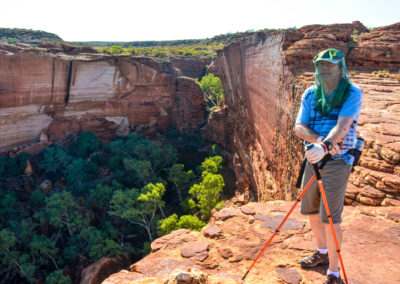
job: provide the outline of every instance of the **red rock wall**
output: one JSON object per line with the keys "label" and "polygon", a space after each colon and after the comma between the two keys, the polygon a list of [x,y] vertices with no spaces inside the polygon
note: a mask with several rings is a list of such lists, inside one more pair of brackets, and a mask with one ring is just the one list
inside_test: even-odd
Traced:
{"label": "red rock wall", "polygon": [[[293,115],[287,106],[291,104],[290,94],[288,88],[291,84],[289,75],[282,61],[282,33],[273,34],[259,33],[253,36],[231,44],[218,53],[216,63],[217,73],[222,78],[227,106],[226,119],[232,123],[226,128],[230,135],[230,145],[225,145],[238,154],[248,176],[244,180],[250,181],[253,186],[253,192],[259,200],[274,198],[284,198],[284,191],[278,190],[287,178],[286,164],[289,158],[288,152],[289,146],[285,141],[291,132],[291,126],[288,122],[293,119]],[[275,180],[276,188],[271,180],[271,173],[273,177],[280,174],[280,178]],[[207,130],[204,136],[209,137]]]}
{"label": "red rock wall", "polygon": [[[214,115],[215,122],[211,119],[203,131],[204,136],[225,146],[240,158],[241,167],[235,173],[251,183],[251,192],[258,201],[273,198],[292,199],[296,194],[295,184],[297,175],[303,156],[301,142],[294,134],[293,129],[301,95],[306,88],[312,84],[312,57],[321,50],[331,47],[342,49],[348,57],[349,70],[367,70],[380,69],[398,70],[400,66],[399,38],[400,34],[400,24],[374,30],[370,33],[361,23],[356,22],[352,24],[321,26],[308,26],[295,31],[257,32],[252,36],[230,44],[217,54],[215,72],[222,78],[227,107],[222,114]],[[397,103],[391,111],[392,124],[398,125],[399,116]],[[230,140],[223,135],[215,137],[219,127],[220,131],[229,131]],[[352,36],[354,29],[365,33],[353,41]],[[390,147],[392,152],[398,153],[397,147]],[[249,199],[249,194],[244,190],[245,199]],[[239,186],[239,195],[244,186]],[[399,142],[397,131],[395,142]],[[385,160],[382,156],[376,159]]]}
{"label": "red rock wall", "polygon": [[211,63],[212,59],[208,57],[188,56],[174,56],[168,59],[172,62],[173,66],[177,68],[181,71],[183,76],[200,79],[205,75],[207,68]]}
{"label": "red rock wall", "polygon": [[148,58],[123,56],[110,56],[83,54],[71,56],[61,53],[50,54],[55,51],[42,48],[24,49],[19,47],[2,45],[0,49],[0,152],[15,146],[38,142],[40,134],[44,129],[52,141],[61,139],[71,133],[91,130],[104,139],[112,137],[122,121],[127,117],[130,128],[148,135],[174,127],[183,132],[194,132],[206,121],[201,89],[193,79],[180,77],[170,62]]}

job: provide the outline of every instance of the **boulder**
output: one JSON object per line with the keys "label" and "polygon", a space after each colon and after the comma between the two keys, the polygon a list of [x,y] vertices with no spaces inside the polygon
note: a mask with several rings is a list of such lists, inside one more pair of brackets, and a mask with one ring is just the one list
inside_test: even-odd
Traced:
{"label": "boulder", "polygon": [[42,191],[47,194],[49,194],[51,192],[53,184],[52,183],[50,180],[47,179],[45,180],[41,183],[39,187],[41,191]]}
{"label": "boulder", "polygon": [[127,264],[127,259],[123,258],[116,258],[104,257],[87,267],[82,270],[80,284],[99,284],[110,275],[119,271]]}

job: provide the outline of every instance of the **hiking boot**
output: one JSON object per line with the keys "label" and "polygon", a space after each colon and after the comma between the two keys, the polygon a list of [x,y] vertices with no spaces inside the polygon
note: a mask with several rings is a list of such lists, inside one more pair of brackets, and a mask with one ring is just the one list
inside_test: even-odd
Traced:
{"label": "hiking boot", "polygon": [[328,253],[324,254],[320,253],[317,249],[313,254],[313,255],[306,257],[300,260],[301,267],[304,268],[312,268],[322,264],[328,264],[329,262]]}
{"label": "hiking boot", "polygon": [[332,275],[327,275],[327,280],[326,278],[325,284],[344,284],[344,282],[340,277],[339,275],[338,279],[336,276]]}

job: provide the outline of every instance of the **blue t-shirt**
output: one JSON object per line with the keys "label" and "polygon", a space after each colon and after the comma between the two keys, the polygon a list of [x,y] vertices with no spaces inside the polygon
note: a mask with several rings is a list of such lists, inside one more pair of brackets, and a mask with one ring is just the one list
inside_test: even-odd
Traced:
{"label": "blue t-shirt", "polygon": [[[300,109],[296,120],[296,124],[306,124],[311,129],[318,134],[326,137],[332,129],[336,126],[338,118],[341,116],[348,116],[353,118],[354,120],[348,132],[345,136],[345,141],[342,142],[343,147],[341,150],[341,154],[336,154],[332,157],[335,159],[343,159],[347,164],[351,165],[354,161],[354,157],[346,152],[354,147],[357,136],[357,123],[361,109],[362,103],[362,90],[358,87],[352,84],[349,96],[342,107],[335,108],[327,115],[323,117],[316,109],[316,106],[314,92],[314,87],[309,87],[303,94]],[[305,141],[305,145],[309,143]],[[329,96],[332,97],[334,93]]]}

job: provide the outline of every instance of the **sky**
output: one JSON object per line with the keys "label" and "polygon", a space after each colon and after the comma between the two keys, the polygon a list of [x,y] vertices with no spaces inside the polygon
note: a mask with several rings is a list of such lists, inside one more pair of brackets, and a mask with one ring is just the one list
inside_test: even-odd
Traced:
{"label": "sky", "polygon": [[66,41],[132,41],[194,39],[210,38],[216,35],[251,30],[283,28],[295,27],[299,28],[305,25],[316,24],[350,23],[357,20],[363,23],[367,27],[378,27],[400,22],[400,0],[296,0],[239,0],[139,0],[109,0],[105,1],[101,0],[2,0],[0,11],[0,28],[21,28],[45,31],[56,34]]}

